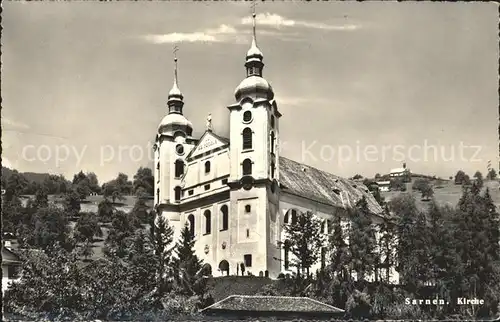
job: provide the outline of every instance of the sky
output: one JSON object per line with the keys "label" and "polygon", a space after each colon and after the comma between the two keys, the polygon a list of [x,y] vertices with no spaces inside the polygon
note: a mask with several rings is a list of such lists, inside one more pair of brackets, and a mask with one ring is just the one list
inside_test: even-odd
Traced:
{"label": "sky", "polygon": [[[498,9],[495,3],[297,2],[257,2],[257,43],[264,55],[264,77],[272,84],[280,113],[280,151],[281,155],[344,177],[356,174],[371,177],[376,173],[387,173],[405,162],[412,171],[447,178],[461,169],[472,176],[476,170],[486,173],[488,160],[498,167]],[[152,146],[160,121],[167,114],[166,100],[173,81],[173,47],[177,44],[179,86],[184,96],[184,114],[193,124],[196,138],[204,134],[206,116],[211,112],[214,132],[228,137],[229,117],[227,106],[235,103],[234,90],[245,77],[245,55],[251,43],[251,7],[249,2],[29,2],[3,2],[2,73],[2,164],[21,171],[60,173],[71,179],[78,171],[95,172],[102,183],[122,172],[132,177],[140,166],[152,167]]]}

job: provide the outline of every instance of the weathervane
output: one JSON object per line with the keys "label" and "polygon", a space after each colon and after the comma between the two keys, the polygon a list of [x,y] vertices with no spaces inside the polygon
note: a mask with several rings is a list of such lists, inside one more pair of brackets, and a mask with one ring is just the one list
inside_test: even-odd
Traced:
{"label": "weathervane", "polygon": [[178,50],[178,46],[176,45],[175,44],[173,49],[174,59],[174,82],[176,86],[178,81],[177,68],[177,58],[176,54]]}
{"label": "weathervane", "polygon": [[257,4],[255,0],[253,0],[251,4],[252,12],[253,31],[253,36],[255,40],[256,38],[256,12],[255,7],[256,9],[256,4]]}

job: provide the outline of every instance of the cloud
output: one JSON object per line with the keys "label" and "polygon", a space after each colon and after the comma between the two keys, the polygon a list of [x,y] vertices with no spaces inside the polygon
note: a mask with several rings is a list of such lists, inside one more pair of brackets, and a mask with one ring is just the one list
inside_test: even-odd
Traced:
{"label": "cloud", "polygon": [[149,42],[156,44],[170,43],[187,42],[225,42],[230,41],[232,36],[239,32],[232,26],[223,24],[217,28],[213,29],[206,29],[206,30],[189,33],[178,33],[158,34],[148,35],[144,36],[144,39]]}
{"label": "cloud", "polygon": [[6,127],[10,129],[10,130],[19,129],[29,129],[30,127],[30,126],[24,123],[18,122],[5,117],[2,117],[2,118],[1,122],[3,127]]}
{"label": "cloud", "polygon": [[[282,27],[300,27],[318,29],[327,30],[350,31],[355,30],[360,28],[360,25],[350,24],[332,25],[323,23],[306,21],[288,19],[279,15],[275,14],[267,13],[257,14],[256,19],[258,24],[273,27],[279,29]],[[252,24],[252,18],[246,17],[241,20],[242,25],[247,25]]]}

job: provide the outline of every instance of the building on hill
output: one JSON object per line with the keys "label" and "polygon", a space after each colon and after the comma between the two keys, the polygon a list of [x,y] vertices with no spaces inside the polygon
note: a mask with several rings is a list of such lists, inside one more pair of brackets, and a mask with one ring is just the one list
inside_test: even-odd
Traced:
{"label": "building on hill", "polygon": [[411,180],[411,170],[406,167],[406,163],[403,163],[403,166],[400,168],[391,169],[389,175],[391,179],[399,178],[405,182],[410,182]]}
{"label": "building on hill", "polygon": [[280,246],[284,240],[283,224],[293,221],[300,212],[311,211],[326,223],[335,216],[342,216],[346,228],[348,210],[364,197],[375,221],[380,220],[383,211],[367,188],[361,183],[348,180],[281,156],[279,152],[281,114],[271,86],[263,76],[263,55],[256,42],[254,17],[254,31],[251,46],[246,55],[245,67],[247,76],[237,87],[234,94],[237,102],[227,107],[230,127],[229,139],[214,133],[211,124],[211,116],[207,118],[206,130],[200,138],[193,137],[193,125],[183,114],[184,98],[178,85],[176,57],[173,86],[168,95],[168,112],[159,125],[154,145],[155,207],[159,215],[165,216],[173,227],[177,239],[183,226],[187,223],[196,241],[196,252],[204,262],[210,265],[215,276],[236,274],[237,268],[244,264],[246,272],[254,275],[275,278],[281,273],[289,271],[290,257],[288,251]]}
{"label": "building on hill", "polygon": [[10,242],[5,241],[2,247],[2,293],[6,291],[11,283],[19,280],[20,276],[20,271],[22,262],[20,258],[15,252],[10,249]]}

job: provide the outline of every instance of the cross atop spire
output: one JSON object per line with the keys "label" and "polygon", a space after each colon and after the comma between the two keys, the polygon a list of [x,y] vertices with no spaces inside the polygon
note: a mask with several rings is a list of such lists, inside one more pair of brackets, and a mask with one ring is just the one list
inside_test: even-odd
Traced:
{"label": "cross atop spire", "polygon": [[178,85],[178,80],[177,69],[178,67],[177,62],[177,58],[176,54],[179,49],[177,45],[175,45],[173,49],[174,59],[174,86],[177,87]]}
{"label": "cross atop spire", "polygon": [[253,25],[252,36],[252,41],[251,48],[248,50],[247,55],[247,62],[248,60],[249,59],[255,59],[262,60],[263,56],[262,53],[257,46],[256,37],[256,14],[255,10],[256,6],[256,2],[257,1],[253,0],[251,5],[252,11],[252,21]]}
{"label": "cross atop spire", "polygon": [[172,88],[168,95],[168,104],[170,113],[175,112],[182,114],[183,96],[178,86],[178,74],[177,57],[176,52],[177,54],[178,48],[176,44],[173,49],[174,61],[174,80]]}
{"label": "cross atop spire", "polygon": [[256,43],[256,12],[255,7],[256,9],[256,4],[255,0],[253,0],[251,6],[252,10],[252,14],[253,30],[253,42]]}

